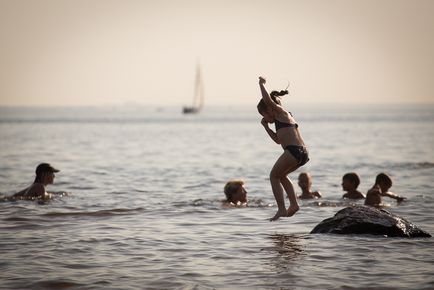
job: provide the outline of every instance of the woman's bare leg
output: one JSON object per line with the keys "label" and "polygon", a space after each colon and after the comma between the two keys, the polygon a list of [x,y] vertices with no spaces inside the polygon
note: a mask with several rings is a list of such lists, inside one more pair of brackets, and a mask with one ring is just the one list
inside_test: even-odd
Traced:
{"label": "woman's bare leg", "polygon": [[287,217],[289,217],[293,215],[299,210],[299,206],[297,200],[297,199],[292,181],[286,176],[298,168],[298,164],[297,164],[287,170],[284,177],[281,178],[281,183],[286,192],[290,202],[290,206],[288,208],[287,213]]}
{"label": "woman's bare leg", "polygon": [[299,206],[297,200],[292,182],[286,177],[282,177],[284,178],[281,178],[281,183],[283,186],[288,196],[290,203],[290,205],[287,210],[287,217],[289,217],[293,215],[299,210]]}
{"label": "woman's bare leg", "polygon": [[[270,181],[274,196],[277,202],[278,210],[274,217],[271,218],[270,221],[276,220],[282,217],[288,216],[288,210],[286,210],[283,193],[282,183],[281,182],[282,178],[286,177],[286,173],[288,172],[288,168],[292,168],[296,166],[297,162],[293,156],[288,152],[284,151],[284,153],[279,157],[270,173]],[[288,183],[284,181],[285,185],[288,189],[287,193],[291,204],[290,208],[293,212],[292,215],[297,211],[291,206],[298,205],[295,196],[294,190],[292,184],[288,181],[290,186],[288,186]],[[290,197],[291,191],[294,198]],[[292,187],[292,192],[290,188],[290,187]],[[295,203],[293,202],[295,197]]]}

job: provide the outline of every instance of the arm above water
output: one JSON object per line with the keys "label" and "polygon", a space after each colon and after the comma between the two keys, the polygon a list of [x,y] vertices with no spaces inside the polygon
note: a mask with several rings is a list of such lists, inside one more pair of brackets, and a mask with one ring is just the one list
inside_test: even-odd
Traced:
{"label": "arm above water", "polygon": [[390,191],[382,193],[383,196],[386,196],[397,200],[397,202],[400,202],[406,199],[405,197],[398,196],[398,195],[392,192],[388,192]]}
{"label": "arm above water", "polygon": [[317,191],[313,192],[313,195],[318,198],[321,198],[322,196],[321,192],[320,191]]}

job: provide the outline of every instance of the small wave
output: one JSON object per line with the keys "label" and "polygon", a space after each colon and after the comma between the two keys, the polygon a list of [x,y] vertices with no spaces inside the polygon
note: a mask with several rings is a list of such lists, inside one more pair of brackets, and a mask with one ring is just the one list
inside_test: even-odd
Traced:
{"label": "small wave", "polygon": [[[197,199],[192,201],[178,202],[174,202],[172,206],[180,208],[185,207],[198,207],[219,208],[223,207],[227,208],[228,204],[225,199]],[[270,207],[271,205],[261,199],[249,199],[247,204],[237,205],[233,204],[228,207],[240,208],[251,207],[257,208],[264,207]]]}
{"label": "small wave", "polygon": [[434,168],[434,162],[431,162],[425,161],[423,162],[386,162],[378,164],[376,163],[359,163],[358,162],[357,167],[362,167],[377,168],[378,170],[382,170],[387,171],[395,169],[408,169],[412,170],[421,169],[427,169]]}
{"label": "small wave", "polygon": [[370,162],[360,162],[355,165],[353,164],[349,165],[346,169],[347,170],[352,170],[356,169],[357,170],[361,168],[374,168],[377,170],[385,171],[387,172],[391,170],[398,169],[417,170],[418,169],[427,169],[434,168],[434,162],[427,161],[413,162],[401,162],[387,161],[385,162],[378,163]]}
{"label": "small wave", "polygon": [[47,281],[42,281],[34,283],[26,286],[29,286],[25,288],[30,289],[61,289],[78,288],[85,285],[77,283],[75,283],[70,281],[60,280],[49,280]]}
{"label": "small wave", "polygon": [[64,191],[59,191],[57,192],[49,192],[49,196],[45,197],[46,198],[36,197],[17,196],[11,195],[4,195],[0,193],[0,202],[9,202],[28,201],[35,201],[39,203],[40,204],[45,204],[52,200],[56,200],[60,198],[66,197],[71,195],[72,194]]}
{"label": "small wave", "polygon": [[0,202],[4,202],[15,201],[17,200],[15,199],[10,196],[2,195],[0,193]]}
{"label": "small wave", "polygon": [[69,189],[71,190],[75,190],[73,191],[78,190],[76,191],[83,190],[92,190],[97,189],[93,186],[89,186],[73,185],[75,186],[70,186]]}
{"label": "small wave", "polygon": [[50,217],[61,217],[78,216],[99,217],[103,217],[121,215],[127,215],[134,214],[138,212],[141,212],[145,209],[141,207],[138,208],[130,209],[121,208],[117,209],[113,209],[94,211],[89,211],[67,212],[49,212],[41,215],[41,216]]}
{"label": "small wave", "polygon": [[19,222],[28,221],[32,221],[32,219],[22,217],[18,217],[12,216],[13,217],[8,217],[3,219],[4,221],[9,222],[15,222],[15,221]]}
{"label": "small wave", "polygon": [[434,163],[432,162],[401,162],[403,163],[399,163],[391,164],[391,168],[395,168],[412,169],[425,169],[434,168]]}
{"label": "small wave", "polygon": [[342,207],[353,206],[356,204],[351,202],[345,201],[333,201],[321,200],[323,201],[316,200],[318,201],[311,202],[304,205],[302,206],[311,207]]}

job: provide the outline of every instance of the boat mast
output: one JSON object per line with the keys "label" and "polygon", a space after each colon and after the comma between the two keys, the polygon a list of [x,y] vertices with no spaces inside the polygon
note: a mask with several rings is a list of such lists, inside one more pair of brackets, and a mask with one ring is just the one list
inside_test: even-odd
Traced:
{"label": "boat mast", "polygon": [[197,108],[198,110],[202,109],[204,101],[204,91],[202,79],[201,74],[200,65],[198,64],[196,68],[196,72],[195,89],[194,97],[193,102],[193,107]]}

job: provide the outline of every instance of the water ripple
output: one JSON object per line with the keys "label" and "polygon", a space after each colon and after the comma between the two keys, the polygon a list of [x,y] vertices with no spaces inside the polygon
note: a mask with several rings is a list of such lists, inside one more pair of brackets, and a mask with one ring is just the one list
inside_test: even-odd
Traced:
{"label": "water ripple", "polygon": [[39,215],[41,216],[53,218],[58,217],[67,217],[71,216],[78,217],[103,217],[121,215],[129,215],[138,213],[144,211],[144,208],[140,207],[138,208],[130,209],[124,208],[114,209],[110,209],[94,211],[89,211],[67,212],[50,212]]}
{"label": "water ripple", "polygon": [[78,288],[85,285],[78,283],[73,282],[66,280],[43,280],[45,281],[41,281],[27,285],[28,286],[24,288],[31,289],[51,289],[55,290],[62,289]]}

